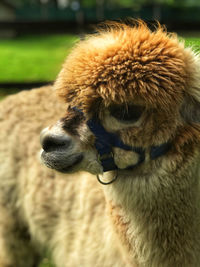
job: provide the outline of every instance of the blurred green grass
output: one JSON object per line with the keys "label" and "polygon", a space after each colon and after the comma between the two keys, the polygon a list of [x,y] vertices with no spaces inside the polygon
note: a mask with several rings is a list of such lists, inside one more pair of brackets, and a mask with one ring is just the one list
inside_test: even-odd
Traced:
{"label": "blurred green grass", "polygon": [[[65,58],[69,52],[71,48],[76,42],[79,39],[78,36],[70,34],[66,35],[25,36],[23,37],[10,40],[0,40],[0,83],[7,82],[14,82],[12,83],[21,82],[35,82],[50,81],[55,80],[57,75],[60,70]],[[186,46],[192,46],[196,51],[200,51],[200,38],[196,37],[187,37],[185,40]]]}
{"label": "blurred green grass", "polygon": [[200,37],[188,37],[183,39],[185,39],[185,45],[188,47],[189,46],[193,48],[196,52],[200,52]]}
{"label": "blurred green grass", "polygon": [[66,35],[32,36],[27,36],[10,40],[0,40],[0,82],[24,82],[47,81],[51,81],[55,79],[67,54],[68,54],[70,49],[75,43],[78,39],[78,36],[70,34]]}
{"label": "blurred green grass", "polygon": [[40,267],[54,267],[54,266],[46,257],[39,266]]}

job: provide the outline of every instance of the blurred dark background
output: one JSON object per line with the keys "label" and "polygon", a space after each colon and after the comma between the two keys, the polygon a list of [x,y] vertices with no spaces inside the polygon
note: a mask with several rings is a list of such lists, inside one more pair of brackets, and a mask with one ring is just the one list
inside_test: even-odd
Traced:
{"label": "blurred dark background", "polygon": [[0,0],[0,36],[14,36],[26,33],[40,33],[71,32],[78,32],[82,30],[90,30],[91,25],[98,23],[98,21],[123,19],[129,17],[140,18],[149,21],[159,20],[163,24],[167,25],[167,29],[175,31],[180,30],[190,30],[192,26],[192,30],[198,30],[200,26],[200,0]]}

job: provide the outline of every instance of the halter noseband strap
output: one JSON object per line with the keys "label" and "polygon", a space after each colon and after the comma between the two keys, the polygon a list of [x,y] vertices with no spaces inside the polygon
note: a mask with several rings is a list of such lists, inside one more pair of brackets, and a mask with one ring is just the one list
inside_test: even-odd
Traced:
{"label": "halter noseband strap", "polygon": [[117,169],[119,168],[115,165],[112,149],[113,147],[117,147],[123,149],[123,150],[132,151],[136,152],[139,156],[139,159],[137,164],[132,166],[127,167],[131,168],[136,166],[143,162],[145,158],[145,150],[139,147],[132,147],[125,144],[124,144],[116,134],[108,132],[105,129],[101,124],[99,120],[95,119],[90,119],[87,123],[88,126],[96,138],[95,142],[95,146],[98,152],[99,156],[103,169],[104,172]]}
{"label": "halter noseband strap", "polygon": [[[145,159],[145,151],[146,150],[141,147],[134,147],[124,144],[117,134],[116,136],[116,134],[106,131],[106,130],[101,124],[100,120],[96,118],[92,118],[87,121],[87,123],[88,127],[95,136],[96,137],[95,142],[95,147],[98,152],[99,158],[100,161],[103,168],[103,171],[106,172],[111,170],[115,170],[119,169],[116,165],[114,161],[114,156],[112,150],[113,147],[117,147],[127,151],[132,151],[138,154],[138,162],[135,164],[127,167],[126,170],[131,169],[141,164]],[[171,147],[171,143],[167,142],[162,144],[158,146],[154,146],[150,147],[150,159],[154,160],[163,155],[167,153]],[[79,109],[75,107],[73,109],[78,112],[83,114],[83,112]]]}

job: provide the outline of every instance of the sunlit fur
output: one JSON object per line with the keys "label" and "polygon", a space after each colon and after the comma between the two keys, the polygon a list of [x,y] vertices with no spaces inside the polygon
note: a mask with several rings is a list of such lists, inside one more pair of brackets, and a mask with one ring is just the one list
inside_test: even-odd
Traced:
{"label": "sunlit fur", "polygon": [[121,24],[117,24],[106,31],[92,36],[76,45],[70,56],[67,58],[55,86],[59,88],[59,94],[63,96],[67,102],[72,102],[76,106],[81,106],[86,110],[90,109],[95,100],[101,97],[108,106],[111,102],[124,103],[135,101],[136,97],[140,98],[146,102],[146,104],[158,107],[173,108],[180,100],[190,74],[190,60],[184,50],[184,44],[179,42],[176,34],[169,34],[160,27],[154,32],[151,32],[144,23],[140,22],[137,27],[131,27]]}
{"label": "sunlit fur", "polygon": [[[109,24],[106,28],[78,43],[67,58],[53,88],[45,87],[11,96],[1,102],[0,111],[0,267],[36,267],[43,250],[49,251],[57,267],[125,267],[200,267],[200,186],[199,182],[200,160],[200,58],[191,48],[185,48],[183,42],[179,41],[175,34],[169,34],[159,25],[155,31],[150,31],[144,23],[139,21],[134,27],[119,23]],[[107,130],[118,134],[125,144],[143,147],[146,151],[146,161],[132,170],[119,170],[118,178],[113,184],[106,186],[99,184],[94,174],[102,174],[102,167],[99,162],[94,144],[94,137],[86,124],[86,120],[98,115]],[[72,169],[71,174],[63,174],[47,168],[39,160],[40,145],[39,140],[40,131],[46,127],[45,134],[51,135],[60,134],[71,138],[73,144],[66,153],[66,161],[70,154],[81,152],[84,156],[83,161]],[[141,105],[146,108],[140,119],[135,123],[128,124],[118,121],[109,114],[109,108],[111,104],[128,105]],[[127,152],[115,147],[113,151],[116,165],[122,169],[137,162],[137,155],[133,152]],[[76,128],[75,133],[66,127],[62,128],[62,123],[66,122],[73,127],[69,122],[73,115],[73,106],[83,110],[85,118]],[[149,159],[150,146],[159,145],[166,142],[173,144],[169,152],[155,160]],[[113,171],[103,174],[108,180],[113,178]],[[65,101],[59,101],[56,94]]]}

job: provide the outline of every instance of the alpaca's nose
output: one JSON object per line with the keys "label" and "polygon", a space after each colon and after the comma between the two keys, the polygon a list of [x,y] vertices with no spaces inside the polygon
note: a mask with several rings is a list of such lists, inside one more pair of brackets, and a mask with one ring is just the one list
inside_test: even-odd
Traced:
{"label": "alpaca's nose", "polygon": [[49,133],[48,132],[48,131],[43,130],[41,133],[40,138],[40,142],[42,147],[45,152],[48,152],[64,150],[68,149],[72,142],[71,138],[69,136],[65,135],[53,135]]}

